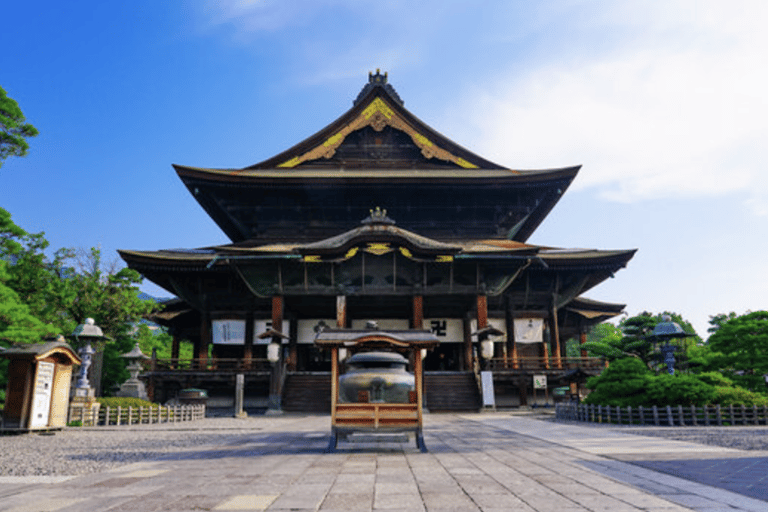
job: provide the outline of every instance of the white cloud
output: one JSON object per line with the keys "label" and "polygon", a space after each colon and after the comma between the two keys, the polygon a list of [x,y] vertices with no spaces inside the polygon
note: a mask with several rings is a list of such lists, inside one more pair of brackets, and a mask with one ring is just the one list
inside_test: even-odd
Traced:
{"label": "white cloud", "polygon": [[473,87],[463,104],[481,131],[467,135],[477,148],[495,160],[514,166],[535,168],[583,163],[585,167],[575,187],[598,187],[602,196],[617,201],[635,201],[649,198],[710,195],[736,191],[747,191],[747,206],[757,213],[768,214],[768,180],[765,176],[768,103],[764,99],[768,84],[768,73],[764,66],[768,35],[762,28],[768,13],[763,4],[749,4],[757,9],[737,12],[731,4],[710,3],[693,17],[690,3],[680,2],[667,9],[607,13],[587,31],[594,41],[618,32],[628,34],[626,39],[608,50],[571,58],[570,64],[542,65],[500,80],[490,88]]}

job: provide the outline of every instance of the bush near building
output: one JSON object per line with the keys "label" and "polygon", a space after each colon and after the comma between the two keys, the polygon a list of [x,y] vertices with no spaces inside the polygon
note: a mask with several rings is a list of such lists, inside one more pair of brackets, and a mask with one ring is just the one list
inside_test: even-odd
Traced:
{"label": "bush near building", "polygon": [[585,385],[592,391],[583,402],[587,404],[604,405],[627,407],[648,406],[703,406],[708,404],[758,406],[768,405],[768,398],[764,395],[733,385],[731,380],[716,372],[708,372],[697,375],[678,373],[674,375],[665,374],[655,375],[639,358],[624,358],[613,362],[601,375],[590,378]]}

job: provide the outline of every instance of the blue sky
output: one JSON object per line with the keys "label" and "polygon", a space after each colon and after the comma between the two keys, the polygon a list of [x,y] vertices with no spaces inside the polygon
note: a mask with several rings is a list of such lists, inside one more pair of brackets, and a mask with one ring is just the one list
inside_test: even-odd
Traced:
{"label": "blue sky", "polygon": [[[458,143],[509,168],[532,169],[584,164],[581,172],[566,195],[530,241],[547,246],[640,249],[628,268],[588,294],[592,298],[627,304],[627,313],[678,311],[704,335],[709,314],[765,309],[768,277],[764,254],[768,253],[768,100],[768,34],[768,3],[760,1],[460,1],[274,0],[64,2],[32,1],[5,4],[0,39],[0,83],[39,130],[27,158],[8,160],[0,170],[0,202],[28,232],[44,231],[53,248],[100,246],[108,257],[116,257],[115,249],[153,249],[207,246],[228,241],[187,192],[170,164],[234,168],[257,163],[304,139],[346,111],[373,69],[382,68],[412,113]],[[166,294],[146,284],[146,292]]]}

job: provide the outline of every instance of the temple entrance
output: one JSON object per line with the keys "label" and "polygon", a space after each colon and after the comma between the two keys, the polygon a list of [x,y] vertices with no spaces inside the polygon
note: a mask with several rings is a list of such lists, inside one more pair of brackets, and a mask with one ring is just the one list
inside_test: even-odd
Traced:
{"label": "temple entrance", "polygon": [[463,344],[459,343],[442,343],[428,353],[424,361],[424,370],[428,372],[441,371],[462,371],[462,352]]}

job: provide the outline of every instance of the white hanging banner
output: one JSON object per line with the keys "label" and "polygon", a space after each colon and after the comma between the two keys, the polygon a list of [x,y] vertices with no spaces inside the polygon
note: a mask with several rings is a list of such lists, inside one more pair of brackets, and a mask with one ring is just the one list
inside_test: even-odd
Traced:
{"label": "white hanging banner", "polygon": [[462,319],[443,318],[432,318],[430,319],[424,319],[423,325],[425,329],[430,330],[438,339],[439,337],[441,343],[459,343],[463,342],[463,323]]}
{"label": "white hanging banner", "polygon": [[214,320],[211,322],[212,336],[212,342],[215,344],[238,345],[243,345],[245,341],[245,320]]}
{"label": "white hanging banner", "polygon": [[543,327],[544,323],[542,318],[518,318],[514,320],[514,339],[516,343],[535,343],[543,341]]}
{"label": "white hanging banner", "polygon": [[[245,341],[245,320],[214,320],[211,322],[212,336],[212,341],[215,344],[228,345],[244,345]],[[271,328],[272,324],[271,320],[254,320],[254,344],[267,344],[271,342],[271,338],[259,339],[258,336]],[[288,335],[290,331],[290,321],[283,319],[283,333]],[[288,342],[284,338],[283,343]]]}

